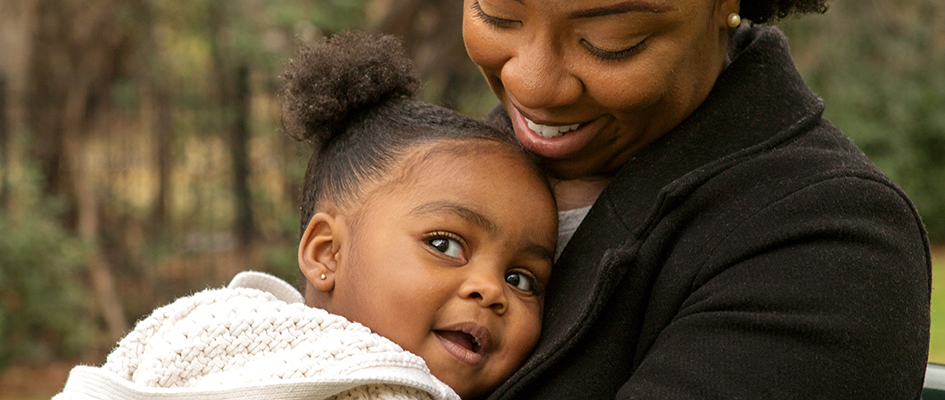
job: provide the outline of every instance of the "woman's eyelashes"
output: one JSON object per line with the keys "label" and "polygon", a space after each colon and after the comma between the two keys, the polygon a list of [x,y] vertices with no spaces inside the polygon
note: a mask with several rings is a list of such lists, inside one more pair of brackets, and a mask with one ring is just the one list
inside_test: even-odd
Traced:
{"label": "woman's eyelashes", "polygon": [[521,23],[518,21],[496,17],[486,14],[481,7],[479,1],[474,1],[472,5],[473,10],[476,17],[487,24],[497,29],[502,28],[511,28]]}
{"label": "woman's eyelashes", "polygon": [[425,239],[428,246],[434,250],[446,256],[463,261],[466,261],[466,256],[464,248],[463,239],[457,235],[449,232],[436,231],[427,235]]}
{"label": "woman's eyelashes", "polygon": [[[645,45],[645,40],[629,48],[617,51],[609,51],[601,49],[591,44],[585,39],[580,40],[581,45],[595,57],[600,60],[605,61],[619,61],[630,57],[642,50]],[[472,5],[474,14],[477,18],[496,29],[512,28],[521,25],[521,21],[514,20],[496,17],[488,14],[482,10],[479,1],[474,1]]]}
{"label": "woman's eyelashes", "polygon": [[619,61],[630,57],[640,52],[644,48],[646,41],[645,39],[639,43],[626,49],[617,51],[609,51],[600,49],[583,39],[582,38],[581,44],[595,57],[603,61]]}

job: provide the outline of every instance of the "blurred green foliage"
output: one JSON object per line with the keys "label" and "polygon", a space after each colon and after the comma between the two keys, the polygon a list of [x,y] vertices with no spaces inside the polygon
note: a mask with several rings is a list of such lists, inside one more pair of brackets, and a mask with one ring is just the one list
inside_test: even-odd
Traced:
{"label": "blurred green foliage", "polygon": [[37,185],[39,181],[35,168],[25,167],[17,177],[16,192],[11,194],[21,211],[12,216],[0,211],[0,304],[0,367],[17,362],[43,362],[77,355],[90,341],[94,332],[94,322],[87,317],[91,299],[86,291],[81,272],[85,251],[79,240],[64,229],[57,217],[62,206],[54,200],[40,197]]}
{"label": "blurred green foliage", "polygon": [[826,15],[784,21],[780,24],[790,39],[793,54],[799,69],[813,90],[825,99],[826,106],[825,117],[847,134],[870,158],[885,173],[905,190],[916,205],[933,241],[945,241],[945,111],[945,2],[938,0],[879,1],[875,0],[843,0],[830,2],[830,9]]}
{"label": "blurred green foliage", "polygon": [[[443,28],[460,29],[459,17],[439,9],[461,5],[457,1],[339,0],[229,0],[152,1],[146,0],[71,0],[45,2],[46,6],[111,4],[118,29],[130,44],[119,53],[114,79],[107,81],[107,98],[94,97],[88,104],[101,109],[99,120],[89,121],[87,160],[93,169],[100,221],[97,248],[108,259],[129,322],[178,296],[212,285],[223,285],[234,270],[252,262],[251,268],[271,272],[293,283],[297,280],[298,196],[309,150],[281,136],[277,93],[282,62],[293,55],[296,47],[337,31],[355,28],[382,30],[400,20],[384,18],[395,10],[416,7],[403,33],[424,78],[423,98],[480,117],[498,104],[479,73],[464,54],[459,36],[446,35]],[[826,117],[848,135],[875,163],[910,195],[927,225],[932,241],[945,241],[945,53],[945,2],[938,0],[831,0],[827,15],[784,20],[778,24],[788,35],[799,70],[816,93],[826,99]],[[3,163],[0,191],[7,199],[0,209],[0,367],[17,362],[67,358],[84,350],[103,335],[85,268],[89,245],[78,240],[67,199],[44,192],[40,169],[23,158],[22,168]],[[235,251],[232,238],[234,199],[226,126],[236,115],[219,100],[226,97],[227,75],[243,66],[250,68],[252,97],[249,148],[251,198],[255,217],[257,249],[249,262]],[[156,195],[155,118],[163,100],[171,132],[168,144],[167,218],[155,224],[150,221]],[[945,357],[944,336],[945,291],[937,290],[933,302],[933,357]],[[11,132],[27,130],[14,117],[29,95],[10,91]],[[936,265],[937,282],[945,279],[941,260]]]}
{"label": "blurred green foliage", "polygon": [[[933,289],[931,301],[931,335],[929,357],[929,361],[938,363],[945,364],[945,259],[938,259],[933,265]],[[945,253],[940,252],[939,257],[945,257]]]}

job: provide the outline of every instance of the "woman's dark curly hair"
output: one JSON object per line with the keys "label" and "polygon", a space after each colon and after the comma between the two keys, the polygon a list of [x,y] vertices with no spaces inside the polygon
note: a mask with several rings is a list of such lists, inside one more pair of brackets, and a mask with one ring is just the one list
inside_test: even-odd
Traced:
{"label": "woman's dark curly hair", "polygon": [[419,89],[419,81],[413,74],[413,63],[406,55],[400,40],[392,36],[351,31],[335,35],[311,46],[302,47],[297,58],[286,63],[280,95],[283,103],[283,124],[288,135],[313,147],[304,180],[301,207],[301,232],[305,230],[317,206],[326,199],[343,208],[356,204],[362,193],[364,183],[386,177],[408,151],[419,145],[449,141],[454,144],[458,141],[485,140],[507,145],[511,151],[524,153],[511,136],[460,113],[411,98]]}
{"label": "woman's dark curly hair", "polygon": [[827,0],[741,0],[739,13],[741,17],[750,20],[755,23],[763,23],[784,18],[790,15],[801,15],[811,13],[824,13],[827,9]]}

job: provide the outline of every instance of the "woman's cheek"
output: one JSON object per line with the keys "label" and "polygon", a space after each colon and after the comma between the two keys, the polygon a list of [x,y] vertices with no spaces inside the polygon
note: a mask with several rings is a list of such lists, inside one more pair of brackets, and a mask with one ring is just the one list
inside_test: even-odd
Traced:
{"label": "woman's cheek", "polygon": [[592,98],[601,106],[614,112],[621,111],[643,110],[659,102],[664,97],[667,90],[663,72],[650,70],[644,72],[631,64],[625,68],[616,68],[610,71],[600,71],[586,74],[587,78],[583,80],[588,96]]}
{"label": "woman's cheek", "polygon": [[464,17],[463,31],[464,43],[468,54],[471,60],[483,69],[501,69],[502,64],[509,58],[504,49],[503,42],[496,37],[496,32],[486,27],[483,27],[484,23],[475,21],[471,21],[472,17]]}

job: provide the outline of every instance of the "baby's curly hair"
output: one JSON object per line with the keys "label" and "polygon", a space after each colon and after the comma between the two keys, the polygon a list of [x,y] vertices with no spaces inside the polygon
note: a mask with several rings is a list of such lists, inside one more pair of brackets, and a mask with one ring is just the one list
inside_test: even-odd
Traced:
{"label": "baby's curly hair", "polygon": [[741,17],[750,20],[755,23],[764,23],[784,18],[791,15],[798,16],[811,13],[824,13],[827,9],[827,0],[741,0],[739,13]]}
{"label": "baby's curly hair", "polygon": [[397,37],[350,31],[337,34],[313,45],[300,48],[298,57],[287,62],[282,76],[284,84],[280,92],[283,111],[283,125],[288,135],[313,147],[304,180],[301,207],[301,233],[305,230],[318,205],[327,199],[342,208],[356,204],[363,194],[364,184],[387,177],[409,151],[418,146],[481,140],[502,143],[514,152],[524,152],[511,135],[454,111],[411,98],[420,89],[419,80],[414,75],[414,67]]}

